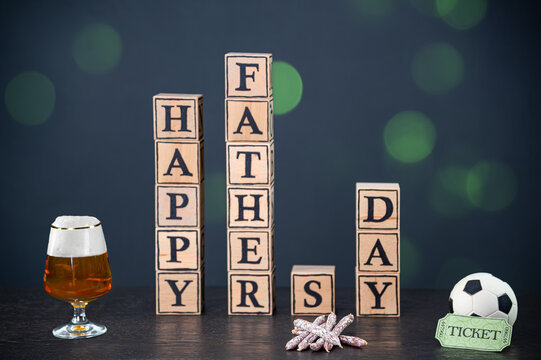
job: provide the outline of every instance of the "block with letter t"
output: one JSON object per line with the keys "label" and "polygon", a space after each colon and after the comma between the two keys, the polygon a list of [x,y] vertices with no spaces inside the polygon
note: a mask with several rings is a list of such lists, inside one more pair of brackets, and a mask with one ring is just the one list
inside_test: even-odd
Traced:
{"label": "block with letter t", "polygon": [[274,142],[264,143],[243,143],[231,142],[226,144],[227,158],[227,183],[230,185],[272,185],[274,180]]}
{"label": "block with letter t", "polygon": [[227,207],[228,227],[231,229],[237,228],[250,229],[272,229],[274,222],[274,186],[258,187],[232,187],[227,187]]}
{"label": "block with letter t", "polygon": [[275,303],[275,273],[273,267],[273,271],[256,273],[254,272],[232,271],[228,272],[228,315],[273,315]]}
{"label": "block with letter t", "polygon": [[172,315],[201,315],[203,304],[204,286],[203,271],[177,272],[172,272],[156,272],[156,314],[161,315],[171,314]]}
{"label": "block with letter t", "polygon": [[327,314],[335,311],[335,266],[319,265],[293,265],[291,272],[291,315],[310,315]]}
{"label": "block with letter t", "polygon": [[225,56],[225,71],[226,79],[225,86],[226,90],[225,95],[226,98],[236,97],[251,98],[267,98],[272,97],[272,54],[264,53],[227,53]]}
{"label": "block with letter t", "polygon": [[388,317],[396,317],[400,316],[400,282],[398,273],[378,273],[356,272],[356,304],[357,316]]}
{"label": "block with letter t", "polygon": [[229,230],[227,243],[228,259],[228,271],[271,271],[274,265],[274,229],[266,230],[255,230],[240,229],[236,230]]}
{"label": "block with letter t", "polygon": [[154,131],[154,136],[155,140],[192,140],[197,141],[203,138],[203,96],[198,94],[168,94],[162,93],[154,96],[153,101]]}

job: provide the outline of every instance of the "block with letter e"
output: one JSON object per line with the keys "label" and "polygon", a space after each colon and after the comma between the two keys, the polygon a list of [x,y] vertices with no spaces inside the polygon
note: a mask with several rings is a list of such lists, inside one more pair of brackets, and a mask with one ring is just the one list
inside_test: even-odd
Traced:
{"label": "block with letter e", "polygon": [[203,184],[198,185],[166,186],[160,185],[156,186],[156,227],[202,227],[204,214],[203,205],[204,201],[203,194]]}
{"label": "block with letter e", "polygon": [[227,207],[228,227],[232,229],[234,228],[253,229],[268,229],[272,228],[274,221],[274,186],[267,186],[265,187],[227,187]]}
{"label": "block with letter e", "polygon": [[398,232],[400,228],[400,205],[399,201],[400,197],[400,191],[399,184],[395,183],[356,183],[356,227],[358,231],[367,230],[392,230]]}
{"label": "block with letter e", "polygon": [[229,185],[272,185],[274,178],[274,143],[233,143],[227,143],[227,180]]}
{"label": "block with letter e", "polygon": [[204,230],[196,228],[190,229],[168,229],[158,228],[156,231],[156,271],[167,270],[196,271],[201,270],[204,256]]}
{"label": "block with letter e", "polygon": [[195,141],[191,142],[185,141],[156,141],[155,157],[156,169],[156,184],[198,184],[202,182],[204,178],[203,153],[204,149],[204,145],[203,141]]}
{"label": "block with letter e", "polygon": [[153,96],[154,134],[155,140],[198,140],[202,139],[203,135],[202,116],[203,118],[203,96],[199,94],[168,94],[162,93]]}
{"label": "block with letter e", "polygon": [[225,56],[225,74],[226,78],[225,85],[226,90],[225,97],[265,98],[272,97],[272,54],[264,53],[227,53]]}
{"label": "block with letter e", "polygon": [[293,265],[291,272],[291,315],[308,315],[327,314],[335,311],[335,266],[317,265]]}
{"label": "block with letter e", "polygon": [[241,229],[237,230],[228,230],[228,271],[272,271],[274,260],[274,229],[266,230],[246,230]]}
{"label": "block with letter e", "polygon": [[399,278],[399,274],[395,273],[377,273],[356,272],[356,304],[357,316],[390,317],[396,317],[400,316],[400,293],[399,289],[400,285]]}
{"label": "block with letter e", "polygon": [[156,272],[156,313],[159,315],[169,314],[176,315],[186,314],[187,315],[201,315],[203,304],[203,290],[204,286],[203,271],[195,271],[191,272]]}
{"label": "block with letter e", "polygon": [[264,100],[232,99],[225,99],[225,133],[227,142],[267,142],[272,140],[274,136],[273,129],[274,125],[273,98]]}
{"label": "block with letter e", "polygon": [[228,315],[272,315],[274,310],[275,300],[275,274],[274,269],[271,272],[255,273],[239,271],[228,272]]}

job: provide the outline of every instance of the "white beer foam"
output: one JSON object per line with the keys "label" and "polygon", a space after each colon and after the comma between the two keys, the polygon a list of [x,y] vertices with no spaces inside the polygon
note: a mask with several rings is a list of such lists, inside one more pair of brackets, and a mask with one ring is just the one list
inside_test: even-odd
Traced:
{"label": "white beer foam", "polygon": [[[47,253],[49,256],[64,257],[83,257],[100,255],[107,251],[103,230],[101,225],[97,226],[100,222],[97,218],[89,216],[61,216],[56,218],[52,225],[49,238]],[[72,229],[82,227],[84,229]],[[53,228],[56,227],[61,229]]]}

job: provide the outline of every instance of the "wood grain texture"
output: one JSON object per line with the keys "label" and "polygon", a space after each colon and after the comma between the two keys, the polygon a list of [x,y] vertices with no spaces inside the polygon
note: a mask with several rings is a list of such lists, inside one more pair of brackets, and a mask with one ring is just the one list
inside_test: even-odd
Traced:
{"label": "wood grain texture", "polygon": [[163,315],[201,315],[203,308],[204,280],[204,270],[199,271],[187,272],[156,272],[156,314]]}
{"label": "wood grain texture", "polygon": [[291,315],[311,315],[328,314],[335,311],[335,266],[321,265],[293,265],[291,272]]}
{"label": "wood grain texture", "polygon": [[357,230],[374,230],[372,229],[400,231],[400,189],[398,184],[394,183],[356,183],[356,226]]}
{"label": "wood grain texture", "polygon": [[[233,317],[227,315],[227,288],[206,288],[206,305],[202,316],[155,316],[154,287],[125,288],[113,286],[111,293],[88,304],[87,314],[91,320],[108,326],[107,333],[96,338],[71,341],[57,339],[51,333],[53,328],[69,321],[72,314],[71,305],[48,296],[41,287],[25,288],[0,288],[0,339],[1,359],[59,359],[68,358],[117,360],[132,359],[289,359],[326,358],[339,360],[356,358],[377,359],[455,359],[459,360],[538,359],[541,352],[538,327],[541,320],[541,312],[537,311],[541,298],[541,293],[517,293],[521,307],[519,317],[513,328],[512,346],[499,353],[442,348],[434,338],[437,321],[448,312],[448,290],[403,290],[402,318],[357,318],[343,333],[361,337],[369,342],[362,350],[346,346],[342,349],[333,349],[331,353],[286,352],[283,347],[291,337],[292,322],[297,316],[290,316],[289,288],[277,288],[275,317]],[[337,288],[336,311],[339,318],[355,310],[355,292],[353,288]],[[301,317],[312,322],[314,317]],[[110,262],[114,269],[114,256]]]}
{"label": "wood grain texture", "polygon": [[204,256],[204,230],[198,228],[176,229],[158,228],[155,235],[156,241],[156,271],[163,270],[172,271],[197,271],[202,269]]}
{"label": "wood grain texture", "polygon": [[399,233],[395,232],[381,232],[373,231],[357,232],[357,271],[372,272],[400,272],[400,262],[399,264],[400,252]]}

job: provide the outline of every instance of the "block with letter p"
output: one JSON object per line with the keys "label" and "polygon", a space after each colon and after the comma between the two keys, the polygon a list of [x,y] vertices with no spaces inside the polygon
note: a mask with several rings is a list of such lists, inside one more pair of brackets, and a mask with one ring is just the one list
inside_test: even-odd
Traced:
{"label": "block with letter p", "polygon": [[272,271],[263,273],[254,273],[238,271],[228,272],[228,315],[272,315],[274,310],[275,298],[275,274],[274,269]]}
{"label": "block with letter p", "polygon": [[227,53],[225,56],[225,72],[226,80],[225,84],[226,92],[225,97],[265,98],[272,97],[272,54],[264,53]]}
{"label": "block with letter p", "polygon": [[228,210],[227,215],[229,228],[260,229],[268,229],[272,228],[274,221],[274,186],[268,186],[266,187],[227,187],[227,204]]}
{"label": "block with letter p", "polygon": [[327,314],[335,311],[335,266],[311,265],[294,265],[291,271],[291,315],[308,315]]}
{"label": "block with letter p", "polygon": [[159,271],[165,270],[169,271],[176,270],[178,271],[201,270],[204,257],[204,229],[194,228],[192,229],[156,229],[156,270]]}
{"label": "block with letter p", "polygon": [[399,206],[400,192],[399,184],[395,183],[356,183],[356,227],[358,231],[363,230],[390,230],[397,231],[401,228],[399,219],[400,210]]}
{"label": "block with letter p", "polygon": [[204,202],[203,193],[203,185],[194,185],[168,186],[158,185],[156,188],[156,227],[174,227],[178,228],[193,227],[202,227],[204,214],[203,206]]}
{"label": "block with letter p", "polygon": [[203,109],[203,96],[199,94],[167,94],[161,93],[153,96],[154,130],[154,138],[157,140],[163,139],[174,140],[200,140],[203,136],[202,115]]}

